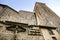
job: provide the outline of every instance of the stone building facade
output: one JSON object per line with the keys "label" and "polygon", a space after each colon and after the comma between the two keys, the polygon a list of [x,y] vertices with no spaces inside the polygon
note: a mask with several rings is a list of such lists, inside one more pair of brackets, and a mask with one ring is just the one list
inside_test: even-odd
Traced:
{"label": "stone building facade", "polygon": [[[34,9],[36,16],[38,24],[37,22],[38,25],[43,25],[52,26],[60,28],[60,19],[51,9],[46,6],[46,4],[42,3],[40,3],[36,2]],[[60,29],[58,29],[59,30],[60,32]]]}
{"label": "stone building facade", "polygon": [[37,2],[36,3],[34,8],[34,12],[24,11],[22,10],[18,12],[10,7],[6,5],[0,4],[0,40],[60,40],[60,32],[59,34],[60,30],[59,32],[60,28],[60,19],[51,9],[46,6],[46,4]]}

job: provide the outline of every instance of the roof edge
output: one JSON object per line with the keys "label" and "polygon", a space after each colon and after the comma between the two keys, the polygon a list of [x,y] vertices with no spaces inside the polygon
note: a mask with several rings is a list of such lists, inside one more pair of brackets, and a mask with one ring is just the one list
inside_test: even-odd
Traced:
{"label": "roof edge", "polygon": [[41,4],[45,5],[45,3],[39,2],[34,3],[37,4]]}
{"label": "roof edge", "polygon": [[21,10],[18,12],[25,12],[34,13],[30,11]]}
{"label": "roof edge", "polygon": [[4,6],[9,8],[18,13],[18,12],[9,6],[4,4],[0,4],[0,6]]}

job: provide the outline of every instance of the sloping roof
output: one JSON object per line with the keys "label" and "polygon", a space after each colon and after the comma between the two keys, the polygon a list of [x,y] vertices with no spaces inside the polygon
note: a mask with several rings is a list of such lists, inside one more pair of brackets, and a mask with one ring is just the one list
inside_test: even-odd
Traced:
{"label": "sloping roof", "polygon": [[38,25],[42,25],[51,26],[55,26],[53,27],[57,26],[55,27],[59,26],[58,22],[56,21],[59,21],[59,17],[46,5],[43,3],[36,2],[35,6],[34,11],[36,15]]}
{"label": "sloping roof", "polygon": [[[14,17],[17,20],[17,22],[19,22],[19,23],[25,23],[29,25],[37,25],[37,23],[39,23],[40,22],[40,24],[39,25],[43,24],[44,26],[51,26],[52,25],[52,27],[55,27],[55,24],[56,24],[56,26],[58,26],[58,24],[55,23],[59,23],[57,22],[59,19],[58,16],[45,5],[45,3],[39,3],[39,2],[36,2],[34,10],[35,9],[34,11],[35,11],[35,13],[34,12],[24,11],[24,10],[22,10],[18,12],[10,7],[6,5],[0,4],[0,6],[4,6],[4,7],[7,7],[18,13],[18,14],[15,14],[15,16],[12,15],[12,17]],[[36,6],[36,4],[39,4]],[[18,16],[18,17],[15,17],[15,16]],[[9,14],[11,16],[10,13]],[[35,15],[37,16],[35,17]],[[37,19],[37,17],[39,18]],[[39,12],[37,13],[37,12]],[[6,15],[5,15],[6,16]],[[18,18],[19,17],[19,18]],[[12,18],[13,19],[13,18]],[[17,18],[17,19],[16,18]],[[37,19],[37,20],[36,19]],[[7,20],[8,21],[8,20]],[[14,21],[14,20],[13,21]]]}
{"label": "sloping roof", "polygon": [[32,12],[22,10],[20,11],[19,12],[20,18],[20,22],[25,23],[29,23],[27,24],[32,25],[33,24],[34,25],[35,24],[36,26],[36,19],[34,13]]}
{"label": "sloping roof", "polygon": [[[18,12],[13,9],[12,8],[6,5],[0,4],[1,6],[3,6],[3,7],[7,7],[13,10],[14,12],[17,12],[17,13],[12,13],[12,11],[9,10],[10,12],[7,12],[5,14],[8,14],[3,16],[3,17],[1,17],[2,20],[12,21],[15,22],[16,21],[16,22],[20,22],[20,23],[26,23],[30,25],[32,24],[35,24],[36,25],[35,16],[33,12],[25,11],[22,10]],[[9,16],[8,16],[9,15]]]}
{"label": "sloping roof", "polygon": [[7,7],[18,13],[18,12],[9,6],[4,4],[0,4],[0,6]]}

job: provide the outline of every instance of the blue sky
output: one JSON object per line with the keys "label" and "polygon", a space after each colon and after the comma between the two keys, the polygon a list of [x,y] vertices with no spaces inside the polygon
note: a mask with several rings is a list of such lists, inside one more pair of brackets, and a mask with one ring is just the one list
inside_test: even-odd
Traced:
{"label": "blue sky", "polygon": [[51,9],[60,17],[60,0],[0,0],[0,4],[4,4],[9,6],[16,10],[16,11],[23,10],[29,11],[33,11],[35,3],[36,2],[40,2],[44,3]]}

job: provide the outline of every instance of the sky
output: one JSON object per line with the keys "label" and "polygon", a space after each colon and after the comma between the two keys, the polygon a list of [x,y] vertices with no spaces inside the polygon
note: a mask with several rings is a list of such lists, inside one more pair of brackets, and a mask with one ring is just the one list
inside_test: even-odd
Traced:
{"label": "sky", "polygon": [[33,12],[34,6],[36,2],[40,2],[44,3],[52,10],[60,17],[60,0],[0,0],[0,4],[4,4],[9,6],[17,11],[24,10]]}

